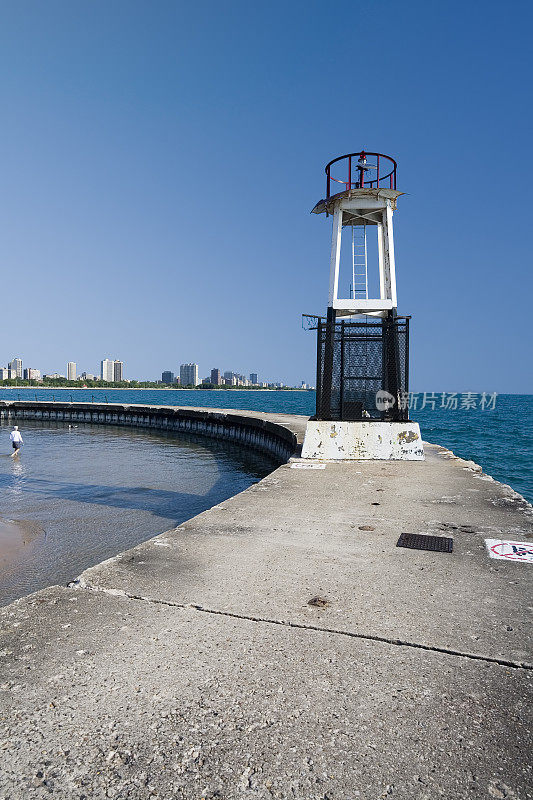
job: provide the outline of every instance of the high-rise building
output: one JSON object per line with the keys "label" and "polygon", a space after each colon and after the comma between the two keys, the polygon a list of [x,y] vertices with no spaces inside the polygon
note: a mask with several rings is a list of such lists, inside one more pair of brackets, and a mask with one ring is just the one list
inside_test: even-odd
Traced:
{"label": "high-rise building", "polygon": [[10,371],[7,367],[4,367],[0,368],[0,380],[7,380],[9,377],[9,371]]}
{"label": "high-rise building", "polygon": [[24,380],[32,380],[41,381],[41,375],[40,370],[31,368],[24,368]]}
{"label": "high-rise building", "polygon": [[72,381],[76,380],[76,362],[68,362],[67,365],[67,379]]}
{"label": "high-rise building", "polygon": [[163,371],[162,374],[162,383],[166,384],[170,384],[174,383],[175,379],[175,374],[171,371]]}
{"label": "high-rise building", "polygon": [[180,385],[185,386],[190,385],[197,386],[199,382],[198,371],[198,365],[194,363],[188,363],[180,366]]}
{"label": "high-rise building", "polygon": [[101,380],[111,382],[113,382],[114,378],[114,361],[110,359],[105,359],[101,361]]}
{"label": "high-rise building", "polygon": [[253,385],[257,385],[258,383],[258,374],[256,373],[250,373],[249,378],[251,384]]}
{"label": "high-rise building", "polygon": [[14,358],[9,364],[8,366],[12,371],[14,373],[13,377],[17,377],[22,378],[23,376],[23,364],[22,359],[18,358]]}
{"label": "high-rise building", "polygon": [[233,378],[234,374],[233,372],[229,371],[225,371],[224,374],[224,379],[226,380],[230,380]]}
{"label": "high-rise building", "polygon": [[113,364],[113,382],[122,382],[124,378],[123,377],[123,361],[115,360]]}
{"label": "high-rise building", "polygon": [[222,383],[222,378],[221,371],[215,368],[211,370],[210,382],[214,385],[221,385]]}

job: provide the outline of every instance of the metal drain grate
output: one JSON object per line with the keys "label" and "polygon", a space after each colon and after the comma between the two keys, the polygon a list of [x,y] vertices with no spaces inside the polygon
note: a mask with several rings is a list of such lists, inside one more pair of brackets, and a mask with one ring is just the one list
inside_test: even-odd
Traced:
{"label": "metal drain grate", "polygon": [[451,553],[453,550],[453,538],[420,534],[402,533],[399,538],[396,547],[404,547],[412,549]]}

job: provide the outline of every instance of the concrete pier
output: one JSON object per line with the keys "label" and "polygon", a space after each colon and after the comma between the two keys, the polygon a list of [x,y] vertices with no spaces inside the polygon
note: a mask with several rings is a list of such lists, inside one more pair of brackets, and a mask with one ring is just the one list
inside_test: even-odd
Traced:
{"label": "concrete pier", "polygon": [[[531,774],[531,565],[488,559],[484,538],[532,541],[533,509],[520,496],[442,448],[425,444],[426,461],[328,463],[318,470],[299,458],[284,464],[259,483],[178,527],[83,573],[72,585],[51,587],[1,609],[0,680],[2,716],[0,796],[9,800],[33,798],[187,798],[335,800],[502,798],[533,798]],[[454,553],[414,551],[395,547],[401,531],[454,537]],[[260,423],[287,428],[296,449],[304,434],[306,418],[257,414]]]}

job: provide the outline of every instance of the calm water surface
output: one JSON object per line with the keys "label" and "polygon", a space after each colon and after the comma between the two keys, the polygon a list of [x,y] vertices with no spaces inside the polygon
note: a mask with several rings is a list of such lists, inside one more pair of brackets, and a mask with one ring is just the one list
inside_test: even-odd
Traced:
{"label": "calm water surface", "polygon": [[[512,487],[533,503],[533,395],[498,395],[495,410],[448,410],[440,408],[438,399],[434,410],[428,405],[420,410],[423,399],[421,393],[417,410],[411,411],[411,417],[420,423],[424,439],[450,448],[458,455],[481,464],[485,471]],[[315,407],[315,393],[310,391],[166,390],[110,390],[0,389],[0,399],[32,399],[74,401],[116,402],[233,408],[260,411],[312,415]]]}
{"label": "calm water surface", "polygon": [[276,465],[266,457],[235,445],[183,435],[79,424],[69,430],[68,425],[28,422],[23,425],[24,448],[19,458],[10,459],[9,426],[0,426],[0,604],[5,604],[20,596],[55,583],[66,584],[86,568],[171,528],[258,481]]}

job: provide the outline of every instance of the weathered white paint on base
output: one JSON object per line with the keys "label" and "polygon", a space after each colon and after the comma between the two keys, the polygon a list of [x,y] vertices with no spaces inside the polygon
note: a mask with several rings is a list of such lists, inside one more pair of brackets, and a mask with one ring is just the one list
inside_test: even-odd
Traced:
{"label": "weathered white paint on base", "polygon": [[308,421],[302,451],[302,458],[309,459],[340,460],[424,460],[423,446],[419,426],[417,422],[396,422],[374,421],[367,422],[329,421]]}

